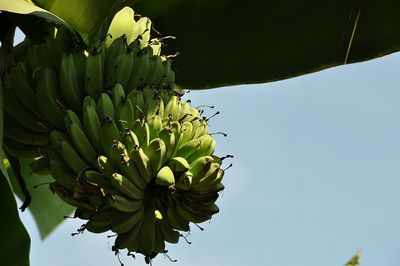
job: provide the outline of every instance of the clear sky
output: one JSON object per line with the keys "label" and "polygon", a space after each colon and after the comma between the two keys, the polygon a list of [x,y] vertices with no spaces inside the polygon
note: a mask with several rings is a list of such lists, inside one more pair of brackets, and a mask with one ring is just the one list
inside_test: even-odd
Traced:
{"label": "clear sky", "polygon": [[[210,132],[222,131],[228,134],[227,138],[217,135],[217,155],[234,154],[233,167],[227,170],[224,179],[225,191],[217,202],[221,211],[209,222],[204,223],[205,231],[201,232],[193,225],[189,240],[193,242],[190,246],[181,239],[180,244],[168,246],[170,256],[179,262],[171,263],[161,255],[155,259],[153,265],[226,266],[259,265],[272,266],[341,266],[359,249],[362,253],[362,266],[396,266],[400,265],[400,92],[400,54],[395,54],[371,61],[339,67],[312,74],[275,83],[229,87],[202,91],[191,91],[187,96],[195,106],[203,104],[215,105],[222,114],[210,120]],[[113,243],[106,236],[87,233],[73,237],[69,236],[83,223],[75,220],[67,220],[43,242],[29,213],[22,213],[22,217],[32,238],[31,266],[82,266],[120,265],[109,248]],[[146,265],[140,255],[135,261],[122,255],[121,260],[127,265]]]}

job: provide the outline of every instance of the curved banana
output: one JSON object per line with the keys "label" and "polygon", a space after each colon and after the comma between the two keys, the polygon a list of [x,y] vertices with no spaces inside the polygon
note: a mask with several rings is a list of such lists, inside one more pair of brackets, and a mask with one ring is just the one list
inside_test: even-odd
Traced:
{"label": "curved banana", "polygon": [[70,53],[64,53],[61,59],[59,75],[60,79],[60,83],[61,93],[63,97],[68,105],[68,107],[77,112],[81,110],[82,103],[81,99],[82,95],[80,90],[77,69],[75,65],[74,56]]}

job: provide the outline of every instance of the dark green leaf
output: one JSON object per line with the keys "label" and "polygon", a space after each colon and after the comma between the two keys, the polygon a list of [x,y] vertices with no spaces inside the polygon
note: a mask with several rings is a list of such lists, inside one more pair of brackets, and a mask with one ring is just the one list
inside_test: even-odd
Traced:
{"label": "dark green leaf", "polygon": [[30,238],[18,215],[18,211],[14,195],[5,177],[0,172],[0,211],[2,215],[2,220],[0,232],[1,247],[0,250],[0,259],[1,265],[14,266],[29,266]]}
{"label": "dark green leaf", "polygon": [[[49,187],[46,183],[55,181],[50,175],[46,176],[42,176],[34,174],[30,175],[30,166],[31,160],[24,159],[20,159],[21,169],[22,175],[32,196],[32,201],[29,208],[36,222],[42,239],[46,237],[64,220],[64,216],[70,215],[75,208],[65,203],[50,191]],[[21,191],[19,187],[11,173],[9,173],[14,192],[16,193],[18,197],[23,199]],[[35,189],[34,186],[45,183]]]}
{"label": "dark green leaf", "polygon": [[60,24],[64,24],[65,22],[61,19],[55,15],[35,5],[30,1],[24,0],[0,0],[0,11],[4,11],[12,13],[23,14],[30,14],[41,18],[47,20]]}
{"label": "dark green leaf", "polygon": [[[164,35],[172,35],[178,39],[166,41],[168,45],[163,51],[172,54],[180,52],[173,65],[178,83],[188,89],[198,89],[237,84],[270,82],[308,73],[345,63],[348,50],[347,63],[366,60],[387,54],[400,49],[400,17],[397,13],[400,9],[400,0],[331,1],[253,0],[246,1],[230,0],[168,0],[142,0],[132,8],[143,15],[150,17],[156,29]],[[354,29],[354,38],[351,38]]]}

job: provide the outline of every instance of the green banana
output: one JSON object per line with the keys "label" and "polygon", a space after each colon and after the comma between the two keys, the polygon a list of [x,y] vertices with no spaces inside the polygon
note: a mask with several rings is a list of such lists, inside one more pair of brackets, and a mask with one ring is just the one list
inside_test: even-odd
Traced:
{"label": "green banana", "polygon": [[150,60],[147,49],[142,49],[142,50],[133,54],[133,61],[132,72],[130,73],[130,77],[127,84],[127,88],[133,89],[134,90],[138,88],[143,87],[146,78],[150,68]]}
{"label": "green banana", "polygon": [[89,54],[86,59],[85,70],[85,93],[95,99],[97,99],[103,90],[103,71],[104,73],[103,57],[102,53],[105,53],[104,49],[100,48],[94,48]]}
{"label": "green banana", "polygon": [[144,212],[144,208],[142,207],[137,211],[133,213],[120,213],[112,223],[111,227],[112,231],[116,233],[121,234],[125,233],[131,230],[136,224],[140,223],[143,218]]}
{"label": "green banana", "polygon": [[144,152],[142,148],[135,146],[131,153],[130,157],[131,161],[133,161],[139,171],[139,172],[144,180],[148,183],[151,181],[153,176],[149,158],[148,157]]}
{"label": "green banana", "polygon": [[174,185],[175,183],[175,179],[174,174],[171,169],[167,166],[163,166],[158,172],[156,176],[156,184],[161,185],[159,186],[164,186],[168,187]]}
{"label": "green banana", "polygon": [[80,120],[78,116],[74,111],[70,110],[66,110],[64,113],[64,123],[65,127],[70,134],[70,128],[72,124],[75,124],[81,128],[83,128]]}
{"label": "green banana", "polygon": [[40,149],[40,146],[34,145],[29,145],[18,142],[17,142],[6,137],[4,139],[4,145],[6,149],[9,153],[15,157],[28,158],[34,158],[42,156]]}
{"label": "green banana", "polygon": [[211,135],[207,134],[200,137],[199,140],[201,144],[200,143],[200,148],[189,157],[187,158],[188,162],[192,162],[198,158],[204,156],[210,156],[214,153],[216,146],[216,142],[212,137]]}
{"label": "green banana", "polygon": [[48,144],[50,140],[49,139],[48,133],[44,133],[38,132],[31,130],[20,124],[16,121],[10,119],[6,114],[4,121],[4,135],[13,140],[24,144],[33,145],[38,145],[42,146]]}
{"label": "green banana", "polygon": [[171,115],[173,120],[175,121],[179,120],[178,116],[180,107],[180,101],[179,97],[174,95],[175,96],[170,97],[169,101],[167,102],[165,106],[164,113],[167,115]]}
{"label": "green banana", "polygon": [[[193,162],[190,165],[190,170],[194,177],[194,180],[192,181],[196,182],[196,180],[199,180],[205,173],[206,170],[207,172],[210,166],[213,161],[213,157],[211,156],[204,156],[198,158]],[[219,163],[218,165],[214,164],[215,165],[219,168]]]}
{"label": "green banana", "polygon": [[97,111],[100,119],[102,122],[105,118],[110,117],[114,117],[115,111],[114,105],[112,100],[108,94],[106,93],[102,93],[97,103]]}
{"label": "green banana", "polygon": [[106,194],[119,194],[118,190],[114,189],[109,179],[105,175],[98,172],[94,170],[86,170],[82,175],[85,181],[93,185],[100,187],[102,191]]}
{"label": "green banana", "polygon": [[176,205],[175,201],[170,197],[168,199],[167,218],[168,222],[174,230],[175,229],[181,231],[190,231],[189,222],[189,221],[185,219],[177,212]]}
{"label": "green banana", "polygon": [[209,158],[209,156],[206,156],[202,157],[197,160],[192,164],[193,166],[190,171],[191,171],[193,175],[192,182],[193,185],[198,183],[212,175],[220,169],[220,165],[217,163],[213,163]]}
{"label": "green banana", "polygon": [[99,155],[97,159],[97,164],[100,170],[106,177],[110,178],[111,176],[114,172],[114,166],[111,161],[111,160],[106,157],[102,155]]}
{"label": "green banana", "polygon": [[138,234],[142,226],[143,221],[140,221],[134,225],[129,231],[118,235],[115,241],[115,244],[116,248],[121,249],[127,248],[128,250],[133,252],[138,250]]}
{"label": "green banana", "polygon": [[113,208],[110,208],[106,209],[98,210],[91,215],[89,223],[95,226],[111,226],[111,225],[115,219],[120,213],[116,210]]}
{"label": "green banana", "polygon": [[144,150],[145,153],[149,159],[152,172],[152,173],[156,173],[165,162],[166,148],[166,147],[163,141],[159,138],[154,138],[150,143]]}
{"label": "green banana", "polygon": [[80,126],[75,123],[72,123],[70,127],[70,135],[73,143],[79,153],[82,157],[89,165],[93,165],[96,160],[97,156],[97,154],[86,135]]}
{"label": "green banana", "polygon": [[42,114],[40,110],[37,102],[35,93],[33,89],[28,80],[28,74],[24,63],[17,63],[17,65],[10,69],[10,74],[11,86],[16,95],[21,102],[28,110],[41,119],[45,119],[44,115]]}
{"label": "green banana", "polygon": [[57,77],[53,70],[48,68],[45,68],[40,70],[39,76],[36,88],[37,98],[38,103],[39,107],[43,114],[51,123],[57,127],[62,129],[64,126],[63,120],[64,120],[62,103],[58,94],[58,86],[59,88]]}
{"label": "green banana", "polygon": [[155,221],[156,223],[155,211],[153,207],[151,206],[147,206],[146,208],[145,206],[143,221],[142,226],[137,236],[138,239],[139,249],[141,253],[147,256],[151,255],[153,251],[155,239]]}
{"label": "green banana", "polygon": [[156,253],[164,253],[165,251],[165,242],[163,237],[159,229],[155,225],[155,237],[154,242],[153,251],[152,255]]}
{"label": "green banana", "polygon": [[134,118],[135,120],[139,118],[144,117],[144,113],[143,112],[145,104],[144,101],[143,95],[139,90],[133,89],[132,92],[131,90],[127,96],[127,98],[131,101],[134,111]]}
{"label": "green banana", "polygon": [[67,136],[67,135],[62,132],[58,130],[52,130],[49,135],[49,138],[53,147],[57,149],[58,149],[61,142],[62,141],[70,141],[70,140]]}
{"label": "green banana", "polygon": [[126,53],[126,37],[124,34],[123,36],[116,38],[111,44],[106,51],[105,63],[105,67],[104,71],[106,79],[105,81],[106,81],[107,86],[111,87],[111,79],[114,73],[115,69],[115,61],[119,54]]}
{"label": "green banana", "polygon": [[124,144],[121,142],[117,140],[114,140],[111,147],[109,156],[112,160],[115,165],[124,164],[124,163],[127,164],[129,160],[129,156]]}
{"label": "green banana", "polygon": [[122,98],[126,96],[125,95],[124,89],[120,83],[117,83],[112,89],[111,93],[112,97],[112,100],[115,107],[117,107],[120,103]]}
{"label": "green banana", "polygon": [[76,174],[69,166],[62,162],[57,160],[50,160],[49,165],[50,172],[54,179],[60,184],[64,187],[69,189],[70,190],[74,190],[75,185],[76,181]]}
{"label": "green banana", "polygon": [[58,195],[62,200],[71,205],[80,208],[88,209],[89,210],[93,209],[93,208],[90,204],[83,200],[74,198],[70,191],[66,188],[56,182],[50,184],[50,189]]}
{"label": "green banana", "polygon": [[221,181],[224,175],[224,171],[221,169],[217,169],[212,172],[210,171],[202,179],[195,184],[192,185],[193,190],[200,191],[198,192],[204,193],[215,190]]}
{"label": "green banana", "polygon": [[113,71],[114,71],[111,76],[111,85],[113,85],[117,83],[121,84],[122,87],[125,88],[127,87],[131,72],[134,64],[133,61],[133,54],[131,51],[127,51],[124,53],[122,53],[117,56],[114,62],[114,67]]}
{"label": "green banana", "polygon": [[101,138],[101,143],[104,151],[108,154],[112,145],[114,141],[119,139],[120,135],[118,128],[111,117],[106,117],[108,118],[105,118],[101,126],[100,136]]}
{"label": "green banana", "polygon": [[138,119],[132,124],[131,130],[134,132],[138,139],[141,147],[144,149],[149,145],[150,141],[150,130],[148,125],[144,120]]}
{"label": "green banana", "polygon": [[174,150],[175,144],[175,134],[171,132],[171,131],[168,127],[164,127],[159,133],[158,136],[164,143],[166,147],[166,152],[165,159],[166,161],[170,159]]}
{"label": "green banana", "polygon": [[159,232],[160,232],[163,238],[166,241],[170,243],[178,243],[180,235],[180,233],[172,228],[168,223],[166,219],[164,218],[160,220],[157,220],[156,223],[156,227],[159,228]]}
{"label": "green banana", "polygon": [[81,158],[77,153],[73,147],[66,141],[61,141],[59,146],[60,150],[60,152],[65,161],[71,168],[75,173],[79,173],[83,170],[89,166],[81,159]]}
{"label": "green banana", "polygon": [[191,140],[179,147],[174,156],[177,157],[183,157],[187,158],[189,157],[199,149],[201,145],[201,143],[199,139],[193,139]]}
{"label": "green banana", "polygon": [[179,176],[178,180],[175,185],[175,188],[182,190],[189,190],[191,186],[193,178],[193,174],[189,171],[186,171]]}
{"label": "green banana", "polygon": [[142,190],[145,190],[147,186],[147,183],[140,174],[136,166],[132,163],[128,163],[128,164],[123,163],[119,165],[119,167],[123,175],[124,175],[138,188]]}
{"label": "green banana", "polygon": [[174,172],[180,173],[185,172],[189,170],[190,166],[186,159],[182,157],[175,157],[168,160],[167,164],[171,169]]}
{"label": "green banana", "polygon": [[81,111],[82,104],[81,99],[82,95],[80,90],[78,77],[77,70],[75,65],[74,56],[70,53],[64,53],[61,59],[59,76],[60,78],[60,85],[61,93],[66,102],[71,109],[77,112]]}
{"label": "green banana", "polygon": [[124,195],[133,199],[139,200],[143,199],[144,191],[140,189],[127,178],[121,174],[115,173],[111,175],[111,182],[114,188],[121,192]]}
{"label": "green banana", "polygon": [[11,121],[12,120],[16,122],[21,124],[31,130],[44,133],[48,131],[51,126],[46,121],[42,120],[36,116],[28,110],[23,105],[16,96],[14,91],[10,89],[3,88],[4,99],[8,99],[4,103],[5,117],[9,117]]}
{"label": "green banana", "polygon": [[197,212],[194,210],[181,199],[174,197],[174,199],[177,212],[185,219],[192,222],[197,223],[201,223],[210,219],[211,219],[211,215],[205,214],[206,213]]}
{"label": "green banana", "polygon": [[124,144],[126,148],[129,153],[133,150],[134,146],[139,146],[139,141],[136,135],[133,131],[129,129],[125,129],[122,134],[120,139],[123,144],[124,142]]}
{"label": "green banana", "polygon": [[116,119],[119,123],[120,127],[118,127],[122,130],[126,128],[130,128],[131,126],[134,122],[134,112],[133,107],[131,101],[127,98],[124,97],[120,102],[116,110]]}
{"label": "green banana", "polygon": [[101,132],[101,124],[97,113],[95,107],[91,106],[92,105],[87,105],[85,109],[84,107],[83,114],[83,126],[86,133],[93,147],[98,153],[102,153],[101,134],[98,133]]}
{"label": "green banana", "polygon": [[192,139],[193,126],[191,122],[185,121],[187,122],[182,123],[181,127],[181,131],[182,135],[181,138],[180,145],[182,145],[186,143]]}
{"label": "green banana", "polygon": [[158,85],[162,78],[163,72],[163,63],[161,57],[157,55],[154,55],[149,59],[150,65],[149,71],[145,80],[146,84],[152,85],[154,86]]}
{"label": "green banana", "polygon": [[138,211],[139,209],[143,207],[143,200],[128,199],[122,196],[118,195],[113,195],[109,197],[107,201],[109,205],[122,212],[125,212],[130,213]]}
{"label": "green banana", "polygon": [[107,231],[111,229],[110,225],[106,224],[107,225],[99,225],[95,224],[93,220],[91,218],[85,225],[85,229],[93,233],[97,233],[97,234],[106,232]]}

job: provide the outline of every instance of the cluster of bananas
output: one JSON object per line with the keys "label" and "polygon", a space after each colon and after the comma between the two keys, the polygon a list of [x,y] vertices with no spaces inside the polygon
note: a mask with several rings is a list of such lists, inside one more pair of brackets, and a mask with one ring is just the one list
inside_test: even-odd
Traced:
{"label": "cluster of bananas", "polygon": [[75,216],[88,221],[83,228],[96,233],[111,231],[116,232],[115,248],[143,254],[148,260],[165,251],[165,242],[177,243],[182,231],[188,231],[190,222],[199,223],[209,220],[219,210],[215,203],[223,186],[221,182],[224,172],[221,168],[222,158],[213,155],[217,143],[208,132],[207,120],[198,109],[192,107],[188,101],[183,101],[180,94],[174,91],[174,73],[171,68],[169,59],[158,55],[160,46],[158,42],[145,43],[140,36],[129,44],[123,36],[114,40],[108,48],[102,41],[90,50],[66,51],[57,38],[50,38],[44,43],[32,46],[28,51],[24,62],[19,63],[9,71],[10,85],[5,88],[5,147],[8,153],[17,157],[37,158],[32,166],[33,170],[42,173],[49,171],[56,181],[49,186],[64,201],[76,207]]}

